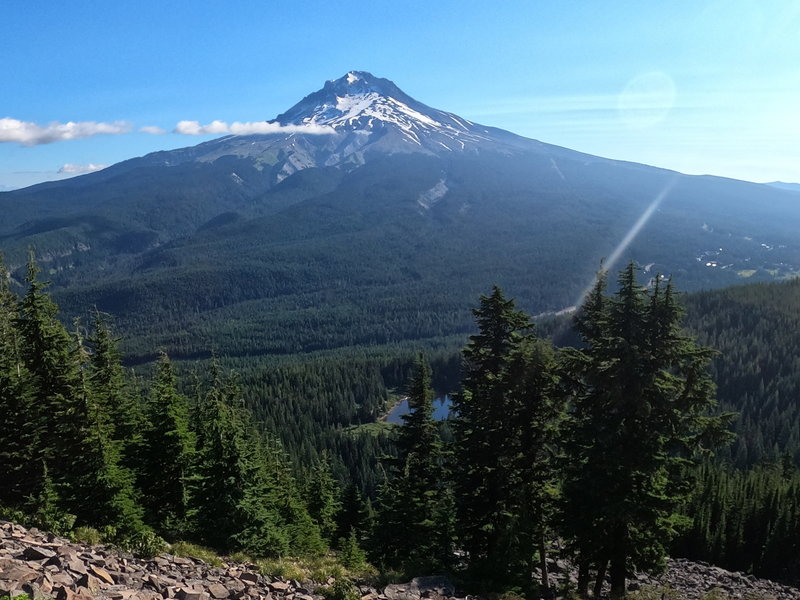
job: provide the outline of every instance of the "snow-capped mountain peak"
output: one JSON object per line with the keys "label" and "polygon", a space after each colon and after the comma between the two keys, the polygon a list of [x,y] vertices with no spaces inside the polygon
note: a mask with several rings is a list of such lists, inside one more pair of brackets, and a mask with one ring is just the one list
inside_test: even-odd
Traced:
{"label": "snow-capped mountain peak", "polygon": [[276,119],[281,125],[313,125],[330,127],[337,131],[354,131],[365,133],[394,129],[409,143],[421,146],[427,145],[423,138],[432,135],[444,136],[454,143],[452,147],[447,142],[437,141],[438,150],[450,150],[463,149],[465,142],[486,139],[485,129],[457,116],[426,106],[407,95],[392,82],[363,71],[350,71],[339,79],[327,81],[322,89],[308,96]]}
{"label": "snow-capped mountain peak", "polygon": [[[479,125],[456,115],[430,107],[409,96],[388,79],[379,78],[365,71],[351,71],[337,79],[327,81],[321,89],[307,96],[271,123],[292,127],[287,130],[273,133],[229,136],[205,143],[187,151],[184,157],[202,161],[213,161],[224,156],[250,157],[262,164],[272,164],[274,181],[280,181],[300,170],[319,166],[349,169],[365,163],[367,154],[421,153],[431,155],[440,155],[458,152],[477,154],[488,152],[507,154],[530,150],[541,143],[500,130]],[[175,153],[169,155],[169,160],[174,160]]]}

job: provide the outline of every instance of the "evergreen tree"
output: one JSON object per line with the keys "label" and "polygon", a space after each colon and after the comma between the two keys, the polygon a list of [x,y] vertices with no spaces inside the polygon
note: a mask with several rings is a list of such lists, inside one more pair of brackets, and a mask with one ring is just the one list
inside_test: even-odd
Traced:
{"label": "evergreen tree", "polygon": [[194,437],[188,426],[188,400],[177,391],[176,379],[171,362],[166,354],[162,352],[156,367],[156,372],[146,410],[147,423],[142,433],[143,443],[141,454],[143,465],[139,474],[139,486],[143,493],[142,499],[146,512],[147,521],[159,530],[171,535],[183,532],[186,527],[189,503],[189,486],[194,455]]}
{"label": "evergreen tree", "polygon": [[21,348],[22,342],[17,325],[18,299],[10,290],[9,281],[10,277],[0,255],[0,409],[4,422],[0,432],[0,477],[4,483],[0,488],[0,505],[17,506],[31,490],[30,486],[32,471],[35,467],[35,447],[39,433],[30,376],[22,359]]}
{"label": "evergreen tree", "polygon": [[121,357],[118,347],[118,339],[114,338],[109,325],[107,316],[95,310],[92,336],[88,340],[92,348],[90,358],[89,385],[93,399],[109,417],[108,437],[115,442],[121,455],[121,463],[131,470],[137,463],[136,452],[140,451],[142,444],[142,430],[144,426],[144,417],[140,403],[126,383],[121,362]]}
{"label": "evergreen tree", "polygon": [[462,392],[454,398],[455,419],[453,429],[456,444],[455,479],[458,531],[473,574],[482,581],[513,581],[527,588],[531,586],[530,575],[535,552],[544,558],[544,538],[551,499],[553,439],[561,410],[556,393],[555,363],[551,349],[533,335],[530,317],[515,309],[513,300],[507,300],[496,286],[491,295],[481,297],[479,308],[474,311],[480,333],[473,336],[464,352],[465,371]]}
{"label": "evergreen tree", "polygon": [[194,499],[197,520],[202,538],[212,546],[225,550],[244,550],[258,556],[279,556],[291,552],[300,554],[322,552],[325,547],[316,524],[299,496],[298,489],[279,444],[257,431],[249,412],[240,407],[241,395],[234,378],[224,382],[216,368],[215,378],[198,411],[198,469]]}
{"label": "evergreen tree", "polygon": [[576,552],[581,571],[581,595],[586,593],[586,569],[591,562],[602,575],[608,564],[613,597],[625,596],[627,573],[633,569],[657,569],[662,566],[667,543],[676,534],[674,510],[688,490],[681,478],[683,468],[697,452],[708,451],[726,439],[724,430],[731,416],[706,416],[715,407],[713,385],[706,370],[713,351],[699,346],[680,330],[681,312],[670,283],[663,290],[659,277],[651,294],[636,283],[636,267],[631,264],[619,274],[619,290],[611,299],[603,296],[605,281],[602,275],[575,323],[587,347],[569,353],[568,370],[572,370],[574,394],[567,449],[569,461],[564,489],[565,501],[564,531]]}
{"label": "evergreen tree", "polygon": [[38,495],[43,484],[42,464],[46,467],[55,487],[68,486],[72,478],[73,461],[79,456],[84,437],[84,423],[80,420],[81,406],[84,401],[80,393],[80,364],[74,360],[72,341],[64,326],[57,320],[58,308],[45,291],[47,284],[38,280],[38,269],[31,251],[26,280],[29,287],[21,302],[17,321],[20,343],[20,356],[23,368],[27,371],[34,401],[26,415],[29,456],[21,492],[24,496]]}
{"label": "evergreen tree", "polygon": [[76,421],[82,423],[79,453],[73,457],[69,485],[64,486],[64,495],[80,524],[112,526],[121,536],[142,530],[142,511],[135,498],[132,473],[121,465],[121,444],[113,438],[112,416],[104,399],[94,396],[89,384],[88,359],[80,331],[76,326],[73,356],[79,367],[79,384]]}
{"label": "evergreen tree", "polygon": [[371,514],[368,502],[369,500],[365,500],[356,482],[350,482],[345,488],[342,497],[342,507],[337,520],[337,530],[336,539],[342,539],[349,535],[351,530],[355,530],[359,535],[367,531],[371,530],[371,519],[375,516]]}
{"label": "evergreen tree", "polygon": [[[542,593],[548,594],[547,547],[552,537],[559,469],[557,464],[560,429],[564,413],[564,400],[559,388],[558,365],[551,343],[529,336],[510,356],[507,399],[508,407],[507,419],[517,426],[506,443],[511,447],[511,471],[516,476],[517,488],[511,504],[516,507],[512,528],[517,532],[512,541],[513,557],[512,569],[521,574],[532,573],[534,556],[538,555]],[[528,586],[527,576],[521,575],[521,584]]]}
{"label": "evergreen tree", "polygon": [[425,360],[419,355],[410,385],[408,400],[409,412],[403,416],[404,423],[400,430],[397,442],[399,453],[389,474],[389,480],[382,489],[374,536],[380,538],[378,559],[394,566],[401,566],[411,573],[421,568],[430,569],[444,568],[449,565],[452,554],[452,498],[446,486],[441,443],[437,425],[433,418],[433,392],[430,386],[430,368]]}
{"label": "evergreen tree", "polygon": [[308,499],[308,511],[319,527],[321,535],[328,543],[332,542],[336,532],[338,514],[342,507],[340,486],[333,476],[328,452],[324,450],[320,457],[315,463],[309,474],[305,492]]}

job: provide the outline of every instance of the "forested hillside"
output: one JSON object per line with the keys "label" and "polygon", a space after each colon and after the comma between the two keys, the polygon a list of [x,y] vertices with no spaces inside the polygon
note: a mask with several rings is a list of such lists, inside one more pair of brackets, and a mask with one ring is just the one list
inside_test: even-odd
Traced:
{"label": "forested hillside", "polygon": [[696,334],[700,342],[717,350],[719,354],[712,364],[712,373],[717,386],[717,394],[723,408],[741,412],[736,427],[737,439],[730,448],[729,459],[737,466],[744,467],[766,462],[778,462],[784,453],[788,453],[796,465],[800,462],[800,278],[781,283],[750,285],[687,295],[687,327]]}
{"label": "forested hillside", "polygon": [[[684,290],[710,289],[750,281],[772,281],[800,272],[800,250],[795,233],[800,222],[796,193],[770,186],[715,177],[690,176],[664,169],[588,155],[468,121],[412,99],[390,81],[355,71],[311,94],[278,118],[291,132],[227,136],[190,147],[130,159],[88,175],[0,194],[0,241],[18,293],[23,292],[27,251],[32,246],[53,285],[52,292],[68,317],[81,316],[89,305],[114,316],[128,363],[154,361],[160,348],[179,360],[207,356],[210,349],[230,357],[289,355],[361,346],[427,343],[438,338],[469,334],[472,300],[495,283],[510,291],[531,315],[575,305],[602,257],[609,257],[635,227],[641,227],[622,257],[645,265],[649,273],[675,273]],[[325,135],[305,131],[309,123],[324,127]]]}
{"label": "forested hillside", "polygon": [[[223,551],[243,550],[257,556],[318,553],[335,543],[344,555],[363,562],[362,546],[379,566],[411,571],[434,567],[459,574],[467,584],[486,591],[510,582],[530,592],[548,587],[546,559],[556,536],[579,567],[578,593],[586,595],[592,572],[600,583],[608,572],[614,596],[624,596],[629,567],[658,570],[672,541],[677,551],[788,579],[796,576],[789,540],[795,530],[796,470],[790,456],[784,459],[780,478],[755,496],[750,475],[729,474],[717,461],[697,470],[694,459],[726,445],[731,414],[714,414],[713,384],[705,371],[713,354],[680,331],[681,311],[671,285],[641,288],[632,264],[619,275],[619,290],[607,297],[602,277],[580,311],[576,324],[582,347],[555,351],[550,342],[535,336],[532,321],[496,288],[473,311],[478,329],[463,352],[463,371],[451,422],[433,422],[431,369],[420,356],[407,386],[411,411],[401,428],[371,424],[385,399],[386,383],[410,372],[397,355],[361,357],[362,376],[346,376],[346,362],[320,360],[305,368],[289,364],[278,367],[269,383],[227,374],[214,358],[207,375],[178,381],[167,355],[161,355],[149,384],[123,376],[120,357],[105,317],[97,311],[88,332],[78,321],[68,334],[30,261],[27,293],[18,301],[3,283],[1,398],[9,426],[3,432],[0,468],[7,482],[0,499],[5,514],[65,532],[76,526],[102,526],[108,537],[131,547],[153,547],[161,536],[202,542]],[[448,373],[455,366],[445,350],[437,360],[437,368]],[[286,438],[294,456],[290,460],[275,434]],[[296,404],[291,390],[316,400]],[[465,552],[466,564],[453,560],[456,547]],[[721,531],[711,529],[719,517],[730,524]],[[349,409],[338,415],[329,410],[339,404]],[[754,505],[759,521],[743,509]],[[750,539],[764,540],[754,551]]]}

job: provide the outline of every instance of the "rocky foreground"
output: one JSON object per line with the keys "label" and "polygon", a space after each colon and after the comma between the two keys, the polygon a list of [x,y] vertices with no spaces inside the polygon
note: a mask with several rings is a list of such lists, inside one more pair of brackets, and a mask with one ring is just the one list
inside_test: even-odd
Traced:
{"label": "rocky foreground", "polygon": [[[31,599],[53,598],[60,600],[322,600],[320,586],[334,582],[303,582],[262,575],[252,564],[232,563],[218,568],[197,559],[161,554],[152,559],[138,559],[107,546],[89,546],[0,520],[0,597],[15,598],[24,594]],[[800,590],[750,576],[684,560],[670,560],[667,572],[657,579],[642,575],[631,580],[631,592],[648,593],[647,598],[661,598],[668,586],[671,592],[663,595],[665,599],[700,599],[709,595],[712,599],[737,598],[752,600],[800,600]],[[368,586],[360,586],[361,600],[448,600],[456,598],[456,592],[446,579],[438,577],[420,577],[404,584],[393,584],[379,590]],[[559,588],[574,575],[563,560],[552,563],[552,580]]]}

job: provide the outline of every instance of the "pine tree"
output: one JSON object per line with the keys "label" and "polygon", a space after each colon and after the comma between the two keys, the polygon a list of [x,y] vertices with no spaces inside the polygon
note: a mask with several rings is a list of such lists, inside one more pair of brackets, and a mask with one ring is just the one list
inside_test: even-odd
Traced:
{"label": "pine tree", "polygon": [[453,426],[456,445],[455,484],[457,503],[457,521],[461,544],[467,552],[471,571],[482,581],[512,580],[527,588],[531,586],[530,575],[535,552],[544,558],[544,538],[552,495],[552,443],[561,411],[555,388],[557,381],[552,350],[535,338],[529,316],[515,309],[513,300],[507,300],[496,286],[491,295],[481,297],[479,309],[474,310],[480,333],[473,336],[464,352],[465,371],[462,392],[454,398],[455,419]]}
{"label": "pine tree", "polygon": [[[34,400],[26,416],[29,454],[28,471],[24,479],[23,496],[37,496],[43,484],[44,466],[59,496],[65,499],[71,496],[70,489],[76,478],[75,462],[80,457],[86,433],[83,407],[85,402],[81,387],[81,364],[75,357],[72,340],[66,329],[57,319],[58,307],[44,291],[48,283],[40,282],[37,276],[39,271],[31,251],[26,280],[29,287],[21,302],[17,320],[22,367],[27,371]],[[74,501],[64,508],[72,512],[79,502]]]}
{"label": "pine tree", "polygon": [[670,283],[663,290],[659,278],[651,294],[636,283],[636,268],[632,263],[620,273],[618,292],[611,298],[604,298],[605,279],[601,276],[575,324],[587,347],[569,353],[567,367],[573,374],[574,393],[567,448],[569,462],[564,486],[565,504],[564,533],[571,542],[581,569],[581,594],[586,594],[586,568],[591,562],[602,574],[608,564],[613,596],[624,597],[626,576],[630,569],[657,569],[662,566],[667,544],[675,533],[674,509],[689,489],[680,481],[683,468],[697,452],[707,451],[726,440],[725,427],[731,416],[706,416],[715,406],[712,383],[706,370],[713,351],[699,346],[680,330],[681,312]]}
{"label": "pine tree", "polygon": [[22,359],[21,348],[22,342],[17,323],[19,301],[10,289],[9,282],[10,276],[0,256],[0,409],[4,422],[0,432],[0,477],[4,483],[0,488],[0,504],[8,506],[19,505],[31,490],[31,480],[40,478],[32,477],[39,430],[36,416],[33,391],[30,376]]}
{"label": "pine tree", "polygon": [[308,476],[308,481],[305,487],[305,492],[308,499],[308,511],[319,527],[321,535],[328,543],[332,542],[336,532],[338,514],[342,507],[340,486],[333,476],[329,455],[327,451],[323,452],[315,463]]}
{"label": "pine tree", "polygon": [[452,554],[452,498],[446,486],[446,477],[443,468],[443,452],[437,425],[433,418],[433,395],[430,368],[421,355],[417,361],[408,396],[409,412],[403,416],[404,423],[400,430],[397,442],[399,454],[393,461],[388,480],[381,491],[379,508],[374,536],[380,538],[379,551],[376,555],[380,560],[394,566],[400,566],[411,572],[421,568],[432,569],[443,568],[449,565]]}
{"label": "pine tree", "polygon": [[319,529],[300,498],[296,482],[290,471],[282,449],[276,441],[257,431],[249,412],[241,407],[241,393],[234,378],[223,381],[216,366],[213,381],[198,410],[197,434],[198,442],[198,467],[193,500],[201,536],[208,544],[223,550],[243,550],[257,556],[279,556],[291,552],[299,554],[322,552],[325,548]]}
{"label": "pine tree", "polygon": [[[534,566],[534,556],[538,554],[538,564],[541,576],[541,593],[548,595],[547,547],[552,534],[558,483],[558,446],[564,412],[564,400],[559,388],[558,364],[551,343],[529,336],[510,356],[507,400],[509,411],[506,418],[517,427],[512,438],[506,442],[513,449],[511,468],[517,479],[517,488],[511,504],[516,507],[516,519],[512,526],[517,533],[512,542],[514,562],[511,567],[519,574],[532,573]],[[527,587],[530,583],[523,574],[519,582]]]}
{"label": "pine tree", "polygon": [[142,433],[143,445],[141,452],[143,466],[139,474],[139,486],[143,493],[142,500],[146,510],[147,521],[159,530],[171,535],[183,532],[186,528],[189,504],[189,481],[191,477],[194,454],[194,437],[188,426],[188,401],[176,388],[176,379],[171,362],[166,354],[162,352],[156,367],[156,372],[146,410],[147,423]]}
{"label": "pine tree", "polygon": [[104,398],[94,396],[89,381],[91,375],[88,371],[88,358],[79,329],[77,325],[74,340],[73,360],[78,364],[79,379],[78,400],[75,406],[75,421],[82,424],[79,431],[80,438],[79,453],[72,457],[69,486],[65,486],[65,498],[78,518],[78,524],[113,527],[120,536],[138,532],[143,528],[142,511],[135,497],[133,474],[121,464],[121,444],[113,438],[113,421]]}
{"label": "pine tree", "polygon": [[118,348],[118,340],[113,337],[107,316],[95,310],[92,334],[88,341],[92,348],[88,383],[95,401],[109,417],[109,438],[117,444],[121,463],[131,470],[138,464],[136,454],[142,447],[142,430],[144,426],[144,417],[140,403],[126,383],[121,362],[121,355]]}

